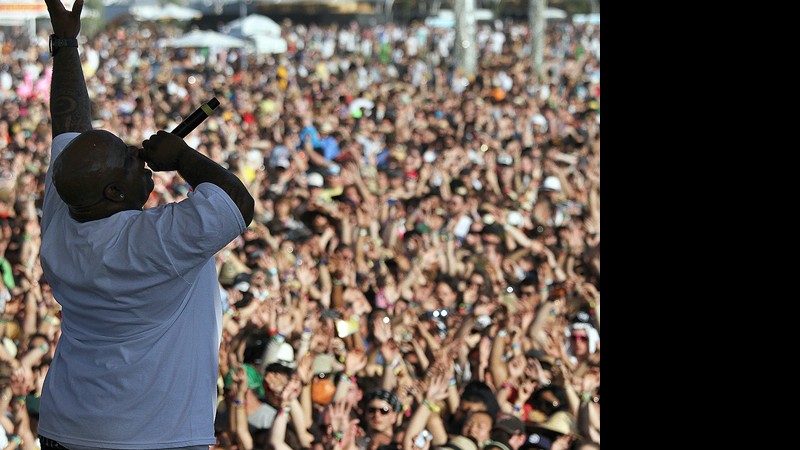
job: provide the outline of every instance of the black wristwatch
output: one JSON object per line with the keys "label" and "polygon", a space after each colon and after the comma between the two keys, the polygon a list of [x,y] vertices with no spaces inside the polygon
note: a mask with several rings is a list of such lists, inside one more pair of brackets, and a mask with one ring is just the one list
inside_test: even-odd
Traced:
{"label": "black wristwatch", "polygon": [[55,56],[60,48],[65,47],[71,47],[78,48],[78,43],[77,38],[58,38],[55,34],[51,34],[49,41],[49,48],[51,56]]}

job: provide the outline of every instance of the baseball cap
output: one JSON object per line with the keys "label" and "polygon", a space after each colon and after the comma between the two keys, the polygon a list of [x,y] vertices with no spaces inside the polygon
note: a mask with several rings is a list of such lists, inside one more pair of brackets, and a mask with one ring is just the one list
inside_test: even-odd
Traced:
{"label": "baseball cap", "polygon": [[288,148],[282,145],[279,145],[274,148],[271,153],[269,159],[269,165],[274,168],[278,167],[286,169],[290,167],[290,153]]}
{"label": "baseball cap", "polygon": [[468,450],[478,450],[476,443],[471,439],[465,436],[460,435],[451,437],[444,446],[437,447],[437,449]]}
{"label": "baseball cap", "polygon": [[266,365],[265,372],[271,372],[292,373],[296,367],[296,363],[294,359],[294,351],[290,343],[282,342],[275,356],[270,359],[265,361]]}
{"label": "baseball cap", "polygon": [[497,164],[505,166],[512,166],[513,164],[513,159],[510,155],[503,153],[504,154],[499,154],[496,159],[497,163]]}
{"label": "baseball cap", "polygon": [[251,273],[238,273],[234,278],[232,284],[234,289],[244,292],[248,291],[250,287]]}
{"label": "baseball cap", "polygon": [[536,114],[532,116],[531,120],[534,125],[538,125],[542,127],[542,132],[546,132],[547,130],[547,120],[543,115],[539,114]]}
{"label": "baseball cap", "polygon": [[315,172],[311,172],[307,174],[307,185],[310,187],[323,187],[324,183],[324,177],[319,173]]}
{"label": "baseball cap", "polygon": [[336,163],[332,163],[328,166],[327,173],[330,175],[339,175],[341,171],[341,167],[337,164]]}
{"label": "baseball cap", "polygon": [[510,446],[505,442],[493,440],[489,440],[484,444],[483,450],[512,450]]}
{"label": "baseball cap", "polygon": [[518,417],[508,414],[503,413],[498,415],[493,427],[494,430],[501,430],[506,432],[511,435],[519,433],[525,433],[525,425]]}
{"label": "baseball cap", "polygon": [[520,448],[520,450],[549,450],[553,443],[553,438],[544,435],[536,432],[533,432],[528,436],[527,440]]}
{"label": "baseball cap", "polygon": [[549,176],[544,179],[540,190],[545,191],[554,191],[561,192],[561,182],[557,177],[553,176]]}

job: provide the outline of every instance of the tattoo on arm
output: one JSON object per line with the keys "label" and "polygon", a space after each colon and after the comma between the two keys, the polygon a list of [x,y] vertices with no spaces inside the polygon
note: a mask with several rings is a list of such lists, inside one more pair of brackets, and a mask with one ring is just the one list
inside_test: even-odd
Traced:
{"label": "tattoo on arm", "polygon": [[54,59],[50,101],[52,137],[67,132],[81,132],[91,130],[91,106],[77,49],[69,48],[62,48]]}

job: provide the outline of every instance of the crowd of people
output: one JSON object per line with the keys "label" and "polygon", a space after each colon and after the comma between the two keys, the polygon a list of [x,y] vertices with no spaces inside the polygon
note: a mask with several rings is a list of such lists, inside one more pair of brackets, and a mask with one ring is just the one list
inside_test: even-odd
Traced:
{"label": "crowd of people", "polygon": [[[80,53],[94,110],[93,128],[113,130],[135,147],[159,130],[170,130],[212,95],[220,100],[221,108],[184,140],[240,177],[256,201],[254,218],[247,230],[216,256],[224,319],[219,357],[218,404],[215,425],[219,449],[554,449],[599,449],[600,436],[600,26],[548,22],[544,67],[532,69],[528,25],[501,20],[478,26],[479,69],[475,75],[465,73],[454,64],[454,30],[429,28],[419,23],[362,27],[356,23],[324,26],[282,23],[289,49],[282,55],[252,55],[240,50],[176,49],[162,45],[181,29],[125,22],[80,40]],[[22,29],[5,29],[0,37],[0,271],[0,409],[0,449],[36,449],[38,409],[43,382],[60,336],[60,307],[41,271],[40,259],[42,195],[51,139],[48,111],[51,67],[46,31],[29,42]],[[175,172],[155,172],[155,188],[144,208],[186,198],[191,187]]]}

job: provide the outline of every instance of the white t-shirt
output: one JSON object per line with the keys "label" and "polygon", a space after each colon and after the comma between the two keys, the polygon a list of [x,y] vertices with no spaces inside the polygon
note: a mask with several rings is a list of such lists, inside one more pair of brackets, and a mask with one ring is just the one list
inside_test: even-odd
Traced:
{"label": "white t-shirt", "polygon": [[[123,211],[103,219],[82,223],[73,220],[53,185],[50,170],[46,176],[42,224],[41,264],[57,301],[62,305],[62,334],[44,384],[40,412],[39,433],[70,448],[154,449],[214,444],[214,418],[216,413],[218,356],[221,331],[221,302],[213,255],[247,228],[236,205],[220,187],[203,182],[183,201],[141,211]],[[62,150],[78,133],[63,133],[53,140],[51,164]]]}

